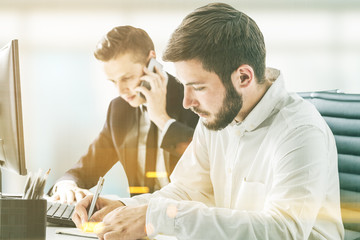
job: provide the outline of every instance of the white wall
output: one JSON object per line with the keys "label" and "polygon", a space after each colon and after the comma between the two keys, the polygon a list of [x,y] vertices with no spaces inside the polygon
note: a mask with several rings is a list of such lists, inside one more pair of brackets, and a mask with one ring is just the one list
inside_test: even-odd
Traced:
{"label": "white wall", "polygon": [[[52,169],[48,182],[47,188],[86,151],[88,146],[101,129],[104,122],[108,103],[116,94],[111,84],[106,81],[98,64],[91,54],[98,40],[114,26],[130,24],[145,29],[154,40],[159,59],[172,31],[190,11],[210,1],[177,0],[169,1],[164,0],[130,1],[106,0],[102,1],[64,0],[43,1],[39,0],[16,1],[10,0],[1,0],[0,5],[0,46],[4,45],[13,38],[19,38],[21,58],[21,72],[24,124],[27,165],[29,171],[35,171],[40,167],[45,170]],[[249,15],[258,23],[264,34],[267,47],[267,65],[283,70],[287,87],[291,91],[305,91],[335,89],[340,89],[346,92],[360,93],[360,84],[358,80],[360,75],[360,5],[354,1],[343,5],[341,1],[318,1],[314,3],[307,1],[241,1],[226,1]],[[4,171],[3,192],[21,192],[24,178]],[[104,192],[115,192],[121,195],[126,195],[126,181],[122,172],[118,187],[106,180]],[[170,72],[174,73],[172,64],[166,63],[165,68]],[[115,176],[122,169],[118,166]]]}

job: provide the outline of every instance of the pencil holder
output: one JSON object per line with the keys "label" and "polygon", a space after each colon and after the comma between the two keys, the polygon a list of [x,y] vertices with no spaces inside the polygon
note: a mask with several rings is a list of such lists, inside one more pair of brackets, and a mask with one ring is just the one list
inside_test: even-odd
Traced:
{"label": "pencil holder", "polygon": [[30,240],[46,240],[46,211],[47,201],[44,199],[40,199],[34,200],[30,199],[8,198],[2,198],[0,201],[0,240],[21,240],[25,239]]}

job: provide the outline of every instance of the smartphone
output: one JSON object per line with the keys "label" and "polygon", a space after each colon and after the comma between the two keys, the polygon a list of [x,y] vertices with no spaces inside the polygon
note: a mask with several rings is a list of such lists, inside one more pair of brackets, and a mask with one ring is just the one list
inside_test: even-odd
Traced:
{"label": "smartphone", "polygon": [[[149,71],[154,72],[155,72],[155,65],[158,69],[158,70],[162,71],[163,66],[162,65],[162,64],[158,62],[155,58],[151,58],[149,63],[147,67]],[[149,83],[150,82],[144,81],[143,80],[140,84],[140,86],[144,86],[145,87],[149,90],[151,89],[151,87]],[[139,91],[139,96],[142,96],[140,97],[145,98],[145,96],[140,92]]]}

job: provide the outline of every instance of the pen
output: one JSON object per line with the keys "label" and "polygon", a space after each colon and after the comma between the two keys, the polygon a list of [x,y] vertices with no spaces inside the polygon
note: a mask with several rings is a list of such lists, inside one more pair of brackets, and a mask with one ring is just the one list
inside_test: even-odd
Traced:
{"label": "pen", "polygon": [[30,172],[27,177],[27,178],[24,190],[23,197],[21,198],[26,199],[28,196],[27,197],[28,193],[31,183],[32,173]]}
{"label": "pen", "polygon": [[44,193],[44,189],[46,182],[48,176],[51,170],[52,169],[48,169],[48,170],[43,176],[40,181],[40,184],[39,185],[37,194],[36,199],[41,199],[43,197]]}
{"label": "pen", "polygon": [[88,221],[89,221],[93,213],[95,206],[97,200],[99,196],[103,186],[104,180],[104,178],[102,177],[100,177],[97,184],[95,193],[92,200],[88,213]]}
{"label": "pen", "polygon": [[22,198],[25,199],[39,199],[43,198],[44,193],[44,189],[46,182],[46,180],[49,174],[51,169],[50,169],[42,176],[41,177],[42,171],[43,170],[39,169],[36,175],[31,173],[32,172],[29,173],[25,184],[24,191]]}

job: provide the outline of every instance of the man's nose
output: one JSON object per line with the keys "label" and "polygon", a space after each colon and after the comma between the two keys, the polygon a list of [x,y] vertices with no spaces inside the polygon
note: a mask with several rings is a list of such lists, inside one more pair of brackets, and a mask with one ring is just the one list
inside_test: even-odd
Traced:
{"label": "man's nose", "polygon": [[192,90],[186,90],[186,87],[184,90],[183,106],[185,109],[189,109],[189,108],[197,105],[197,102],[193,95],[194,94],[190,91]]}
{"label": "man's nose", "polygon": [[122,83],[117,82],[116,85],[116,86],[118,90],[119,94],[124,94],[128,92],[129,90],[128,86],[126,85],[128,84]]}

